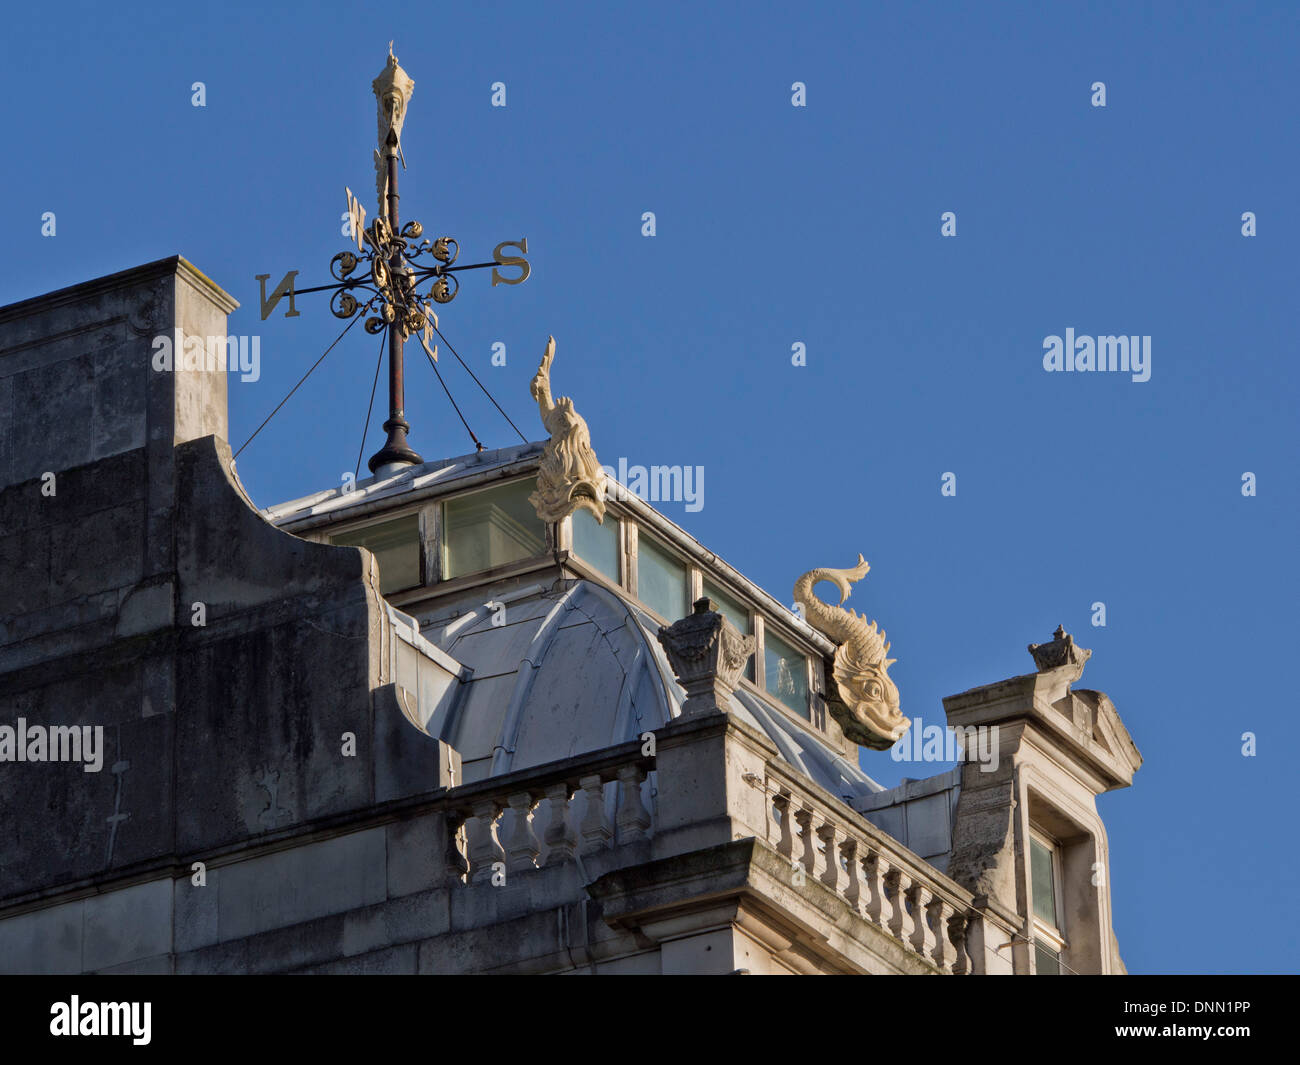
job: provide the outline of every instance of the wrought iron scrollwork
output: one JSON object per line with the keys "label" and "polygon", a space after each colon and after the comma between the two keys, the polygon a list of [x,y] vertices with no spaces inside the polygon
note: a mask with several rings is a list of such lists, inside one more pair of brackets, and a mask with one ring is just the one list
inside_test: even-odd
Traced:
{"label": "wrought iron scrollwork", "polygon": [[331,261],[330,268],[332,276],[341,281],[348,279],[356,267],[359,261],[357,255],[349,251],[338,253]]}
{"label": "wrought iron scrollwork", "polygon": [[376,293],[367,305],[378,311],[364,323],[367,332],[378,333],[387,325],[394,325],[404,338],[428,330],[432,304],[448,304],[458,293],[459,283],[454,274],[447,272],[459,255],[459,243],[453,238],[444,236],[434,240],[424,239],[424,228],[419,221],[407,221],[396,235],[383,217],[377,217],[363,231],[364,250],[360,255],[348,250],[335,255],[330,265],[331,275],[342,284],[331,298],[331,310],[337,317],[348,318],[356,314],[363,302],[350,289],[361,285]]}
{"label": "wrought iron scrollwork", "polygon": [[459,281],[454,275],[446,275],[438,278],[434,283],[429,293],[435,303],[444,304],[451,302],[458,293]]}
{"label": "wrought iron scrollwork", "polygon": [[331,297],[330,310],[336,317],[346,319],[353,317],[358,309],[359,304],[355,297],[347,290],[339,289]]}

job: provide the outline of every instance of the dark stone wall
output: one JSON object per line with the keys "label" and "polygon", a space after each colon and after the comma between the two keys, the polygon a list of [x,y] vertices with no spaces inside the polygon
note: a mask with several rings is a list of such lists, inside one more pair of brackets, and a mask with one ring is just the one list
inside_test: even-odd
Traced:
{"label": "dark stone wall", "polygon": [[[0,724],[103,726],[103,766],[87,773],[79,762],[0,762],[0,912],[37,898],[145,876],[267,833],[372,804],[372,691],[381,684],[381,606],[368,553],[307,542],[275,529],[252,507],[234,475],[225,433],[225,379],[219,374],[168,375],[150,369],[151,338],[178,325],[190,334],[222,333],[233,301],[178,257],[0,310]],[[355,732],[360,758],[341,758],[342,733]],[[195,625],[194,603],[203,603],[204,625]],[[55,492],[41,491],[53,473]]]}

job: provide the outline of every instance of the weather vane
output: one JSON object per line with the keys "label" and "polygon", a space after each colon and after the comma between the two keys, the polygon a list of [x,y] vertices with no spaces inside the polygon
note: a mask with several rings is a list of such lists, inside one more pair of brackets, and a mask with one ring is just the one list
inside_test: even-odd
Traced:
{"label": "weather vane", "polygon": [[[403,352],[406,339],[415,335],[431,360],[436,360],[438,350],[430,344],[439,323],[433,305],[450,303],[459,290],[459,271],[492,268],[492,284],[521,285],[530,275],[530,263],[521,255],[503,254],[511,248],[527,255],[527,238],[497,244],[491,262],[456,266],[459,244],[452,238],[426,239],[420,221],[398,222],[398,163],[405,167],[400,136],[415,83],[398,64],[390,43],[386,66],[372,84],[378,107],[378,147],[374,153],[379,211],[369,227],[365,225],[366,210],[347,187],[347,216],[357,252],[340,251],[329,264],[334,283],[296,290],[297,271],[289,271],[267,297],[266,287],[270,274],[255,275],[260,284],[261,320],[267,320],[284,297],[289,297],[285,317],[299,317],[294,296],[331,290],[330,309],[337,318],[354,319],[365,315],[364,328],[373,335],[388,330],[389,416],[383,427],[388,434],[384,447],[367,461],[371,473],[422,463],[422,458],[406,442],[410,427],[404,412]],[[518,276],[503,276],[499,267],[518,268]]]}

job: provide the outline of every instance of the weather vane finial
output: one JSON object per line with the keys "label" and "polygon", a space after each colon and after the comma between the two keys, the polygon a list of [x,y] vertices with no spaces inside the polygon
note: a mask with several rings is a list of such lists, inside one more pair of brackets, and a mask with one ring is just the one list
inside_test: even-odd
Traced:
{"label": "weather vane finial", "polygon": [[[398,163],[402,157],[401,134],[415,83],[399,65],[390,40],[387,63],[372,84],[378,110],[378,146],[374,153],[379,210],[369,227],[365,226],[366,210],[347,188],[348,225],[357,250],[337,253],[329,266],[336,283],[298,290],[293,284],[298,271],[290,271],[267,297],[268,274],[256,275],[261,285],[261,317],[265,322],[285,295],[290,300],[286,317],[298,317],[293,298],[299,294],[331,290],[331,311],[338,318],[353,319],[366,315],[364,329],[374,335],[387,330],[389,363],[389,419],[383,424],[388,437],[383,448],[368,460],[369,470],[381,476],[423,461],[405,440],[410,427],[405,418],[403,353],[406,337],[416,336],[432,363],[437,351],[431,344],[439,324],[432,305],[449,303],[458,294],[458,271],[492,268],[492,285],[520,285],[530,274],[527,239],[500,242],[493,251],[493,261],[455,266],[459,248],[454,238],[423,239],[423,226],[416,221],[399,224]],[[517,268],[518,276],[503,276],[497,267]],[[509,249],[518,250],[522,255],[503,254]]]}

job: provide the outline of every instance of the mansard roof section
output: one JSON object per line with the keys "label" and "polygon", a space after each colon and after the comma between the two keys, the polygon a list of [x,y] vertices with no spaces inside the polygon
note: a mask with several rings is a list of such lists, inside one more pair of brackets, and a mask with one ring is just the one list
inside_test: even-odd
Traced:
{"label": "mansard roof section", "polygon": [[[302,534],[389,511],[417,502],[433,499],[536,473],[546,444],[545,440],[434,461],[406,468],[391,476],[363,478],[349,488],[341,486],[266,508],[263,513],[272,523],[291,532]],[[607,504],[612,512],[624,514],[660,536],[707,573],[752,600],[759,609],[777,619],[823,655],[835,654],[836,644],[791,611],[787,605],[748,578],[624,485],[621,491],[609,488]],[[616,486],[621,483],[607,473],[606,478]]]}
{"label": "mansard roof section", "polygon": [[344,485],[265,508],[262,513],[275,524],[299,532],[356,518],[391,507],[451,493],[534,471],[539,463],[545,442],[531,442],[459,456],[433,460],[405,468],[390,476],[362,478],[350,486]]}

